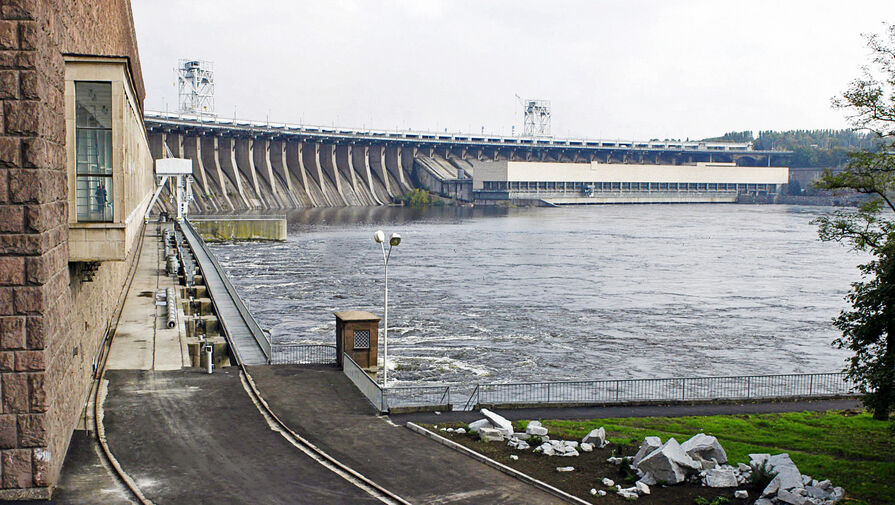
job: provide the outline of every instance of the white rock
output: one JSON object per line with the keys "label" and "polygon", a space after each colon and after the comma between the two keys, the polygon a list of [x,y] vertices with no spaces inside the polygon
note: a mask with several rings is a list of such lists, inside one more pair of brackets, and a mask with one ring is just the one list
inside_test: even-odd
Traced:
{"label": "white rock", "polygon": [[478,430],[481,440],[485,442],[500,441],[504,441],[504,431],[494,428],[482,428]]}
{"label": "white rock", "polygon": [[516,432],[513,434],[513,438],[514,437],[521,440],[528,440],[531,436],[530,434],[523,432]]}
{"label": "white rock", "polygon": [[807,496],[818,499],[825,500],[829,498],[832,493],[819,487],[815,486],[806,486],[805,491],[807,492]]}
{"label": "white rock", "polygon": [[519,450],[526,450],[530,449],[530,445],[527,442],[523,441],[519,441],[516,447]]}
{"label": "white rock", "polygon": [[633,462],[635,466],[646,456],[662,446],[661,440],[659,437],[651,436],[645,438],[640,447],[640,448],[634,457]]}
{"label": "white rock", "polygon": [[[619,489],[615,493],[629,501],[638,500],[639,496],[636,490],[632,491],[629,489]],[[637,488],[632,488],[635,489]]]}
{"label": "white rock", "polygon": [[724,468],[715,468],[707,471],[704,480],[705,486],[715,488],[738,487],[738,482],[736,476],[733,470]]}
{"label": "white rock", "polygon": [[834,489],[830,480],[825,480],[817,483],[817,487],[828,491],[832,491]]}
{"label": "white rock", "polygon": [[548,444],[543,444],[545,445],[539,446],[542,448],[542,452],[547,456],[551,456],[555,455],[555,451],[553,447],[552,446]]}
{"label": "white rock", "polygon": [[512,454],[508,457],[512,460],[515,461],[519,459],[517,455],[513,454]]}
{"label": "white rock", "polygon": [[735,491],[734,496],[737,499],[744,499],[748,498],[748,492],[745,490],[739,490]]}
{"label": "white rock", "polygon": [[590,494],[594,496],[595,496],[599,493],[598,492],[595,488],[591,488],[590,490]]}
{"label": "white rock", "polygon": [[599,427],[599,428],[592,430],[584,437],[583,436],[582,442],[586,443],[590,443],[598,447],[603,447],[606,443],[606,435],[604,427]]}
{"label": "white rock", "polygon": [[695,470],[700,470],[701,466],[683,451],[681,447],[674,438],[670,438],[663,446],[655,450],[639,461],[638,467],[644,471],[652,474],[657,481],[670,484],[677,484],[685,481],[687,476]]}
{"label": "white rock", "polygon": [[574,467],[570,466],[567,466],[563,467],[556,467],[556,471],[559,472],[571,472],[575,470]]}
{"label": "white rock", "polygon": [[749,454],[750,461],[750,465],[760,466],[762,462],[770,458],[770,454],[766,453],[758,453],[756,454]]}
{"label": "white rock", "polygon": [[618,457],[608,457],[606,461],[611,464],[616,465],[620,465],[623,460],[622,458]]}
{"label": "white rock", "polygon": [[650,489],[648,485],[638,480],[635,484],[638,493],[642,495],[647,495],[651,494]]}
{"label": "white rock", "polygon": [[511,436],[514,432],[514,430],[511,422],[505,418],[487,409],[481,409],[480,413],[488,419],[494,427],[502,431],[505,436]]}
{"label": "white rock", "polygon": [[606,496],[607,494],[607,492],[603,490],[598,490],[597,495],[600,496]]}
{"label": "white rock", "polygon": [[760,498],[754,502],[754,505],[774,505],[773,501],[769,499],[765,498]]}
{"label": "white rock", "polygon": [[580,443],[580,448],[582,452],[591,452],[594,450],[594,446],[592,444],[588,443]]}
{"label": "white rock", "polygon": [[723,464],[727,462],[727,456],[725,451],[718,441],[716,437],[707,435],[700,433],[681,444],[681,448],[694,459],[698,457],[704,460],[715,460],[718,464]]}
{"label": "white rock", "polygon": [[469,424],[469,432],[476,432],[483,428],[492,428],[494,427],[488,419],[482,419]]}
{"label": "white rock", "polygon": [[808,499],[805,497],[790,491],[784,490],[786,489],[781,489],[778,493],[775,500],[779,503],[783,503],[791,505],[805,505],[808,503]]}
{"label": "white rock", "polygon": [[750,472],[751,472],[751,468],[750,466],[743,463],[738,463],[737,468],[741,473]]}
{"label": "white rock", "polygon": [[567,457],[576,457],[580,455],[578,451],[574,449],[572,449],[568,451],[563,453],[562,456]]}
{"label": "white rock", "polygon": [[461,427],[454,430],[455,433],[460,434],[465,434],[466,432],[466,430],[465,429]]}
{"label": "white rock", "polygon": [[840,501],[844,498],[845,492],[843,488],[839,487],[834,487],[831,496],[829,500],[834,504]]}
{"label": "white rock", "polygon": [[771,456],[768,460],[768,465],[774,469],[778,474],[774,480],[779,480],[779,489],[788,490],[803,487],[802,477],[797,467],[792,461],[787,453],[784,453]]}
{"label": "white rock", "polygon": [[532,420],[526,425],[529,426],[542,426],[542,424],[540,421],[536,420]]}
{"label": "white rock", "polygon": [[603,478],[602,480],[602,484],[607,487],[611,487],[615,486],[615,482],[612,480],[608,478]]}
{"label": "white rock", "polygon": [[573,448],[578,448],[579,444],[577,441],[569,441],[563,440],[562,442],[565,446]]}
{"label": "white rock", "polygon": [[540,436],[542,437],[547,435],[548,431],[547,429],[541,426],[532,426],[530,425],[526,427],[526,433],[532,436]]}

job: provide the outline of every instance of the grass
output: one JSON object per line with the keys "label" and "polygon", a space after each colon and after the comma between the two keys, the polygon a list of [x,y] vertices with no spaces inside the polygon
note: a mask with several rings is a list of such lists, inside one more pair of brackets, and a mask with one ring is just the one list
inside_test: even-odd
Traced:
{"label": "grass", "polygon": [[788,453],[802,472],[820,480],[830,479],[834,485],[843,487],[854,504],[882,505],[895,503],[895,438],[890,430],[890,422],[874,420],[869,414],[837,411],[723,416],[708,416],[669,418],[617,418],[582,421],[548,420],[543,422],[551,433],[578,440],[593,429],[603,425],[610,440],[619,444],[638,445],[645,436],[659,436],[664,441],[674,436],[680,443],[697,433],[702,432],[717,437],[725,449],[732,464],[749,462],[748,453]]}

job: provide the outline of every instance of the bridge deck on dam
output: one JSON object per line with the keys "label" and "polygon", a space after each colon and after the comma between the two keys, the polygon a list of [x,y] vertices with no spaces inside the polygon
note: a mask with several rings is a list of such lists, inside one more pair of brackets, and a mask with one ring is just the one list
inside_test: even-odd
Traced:
{"label": "bridge deck on dam", "polygon": [[236,362],[245,365],[260,365],[268,363],[270,354],[270,343],[228,280],[226,274],[190,224],[186,221],[181,228],[200,268],[209,294],[215,307],[215,311]]}

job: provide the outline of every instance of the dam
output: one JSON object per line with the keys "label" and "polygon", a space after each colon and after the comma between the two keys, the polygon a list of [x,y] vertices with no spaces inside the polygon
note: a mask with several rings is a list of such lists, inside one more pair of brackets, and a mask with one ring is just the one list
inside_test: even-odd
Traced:
{"label": "dam", "polygon": [[[169,156],[193,160],[194,197],[191,210],[197,213],[235,213],[258,210],[389,205],[402,195],[419,187],[463,203],[492,204],[502,200],[526,200],[532,204],[552,203],[539,195],[515,194],[520,192],[557,190],[556,182],[568,183],[553,198],[560,203],[595,203],[721,202],[736,201],[738,193],[774,194],[789,180],[785,165],[792,152],[754,150],[751,143],[688,141],[633,141],[463,134],[459,133],[356,129],[231,120],[208,116],[146,112],[145,122],[152,154],[155,159]],[[539,174],[522,181],[529,185],[514,187],[512,195],[500,189],[490,175],[503,163],[532,169]],[[557,168],[572,169],[596,164],[616,170],[612,179],[555,177]],[[608,190],[621,194],[610,199],[580,198],[591,191]],[[702,167],[714,173],[692,178],[693,170],[680,167]]]}

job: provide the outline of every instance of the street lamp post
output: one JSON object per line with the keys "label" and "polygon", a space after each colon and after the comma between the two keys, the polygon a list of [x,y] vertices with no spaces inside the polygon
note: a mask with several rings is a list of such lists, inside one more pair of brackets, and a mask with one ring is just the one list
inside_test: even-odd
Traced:
{"label": "street lamp post", "polygon": [[401,236],[397,233],[392,233],[389,238],[389,248],[387,253],[385,249],[385,233],[381,230],[374,232],[374,239],[381,247],[384,261],[385,273],[384,302],[383,354],[384,369],[383,378],[383,387],[387,387],[388,357],[388,264],[392,248],[398,246],[401,241]]}

